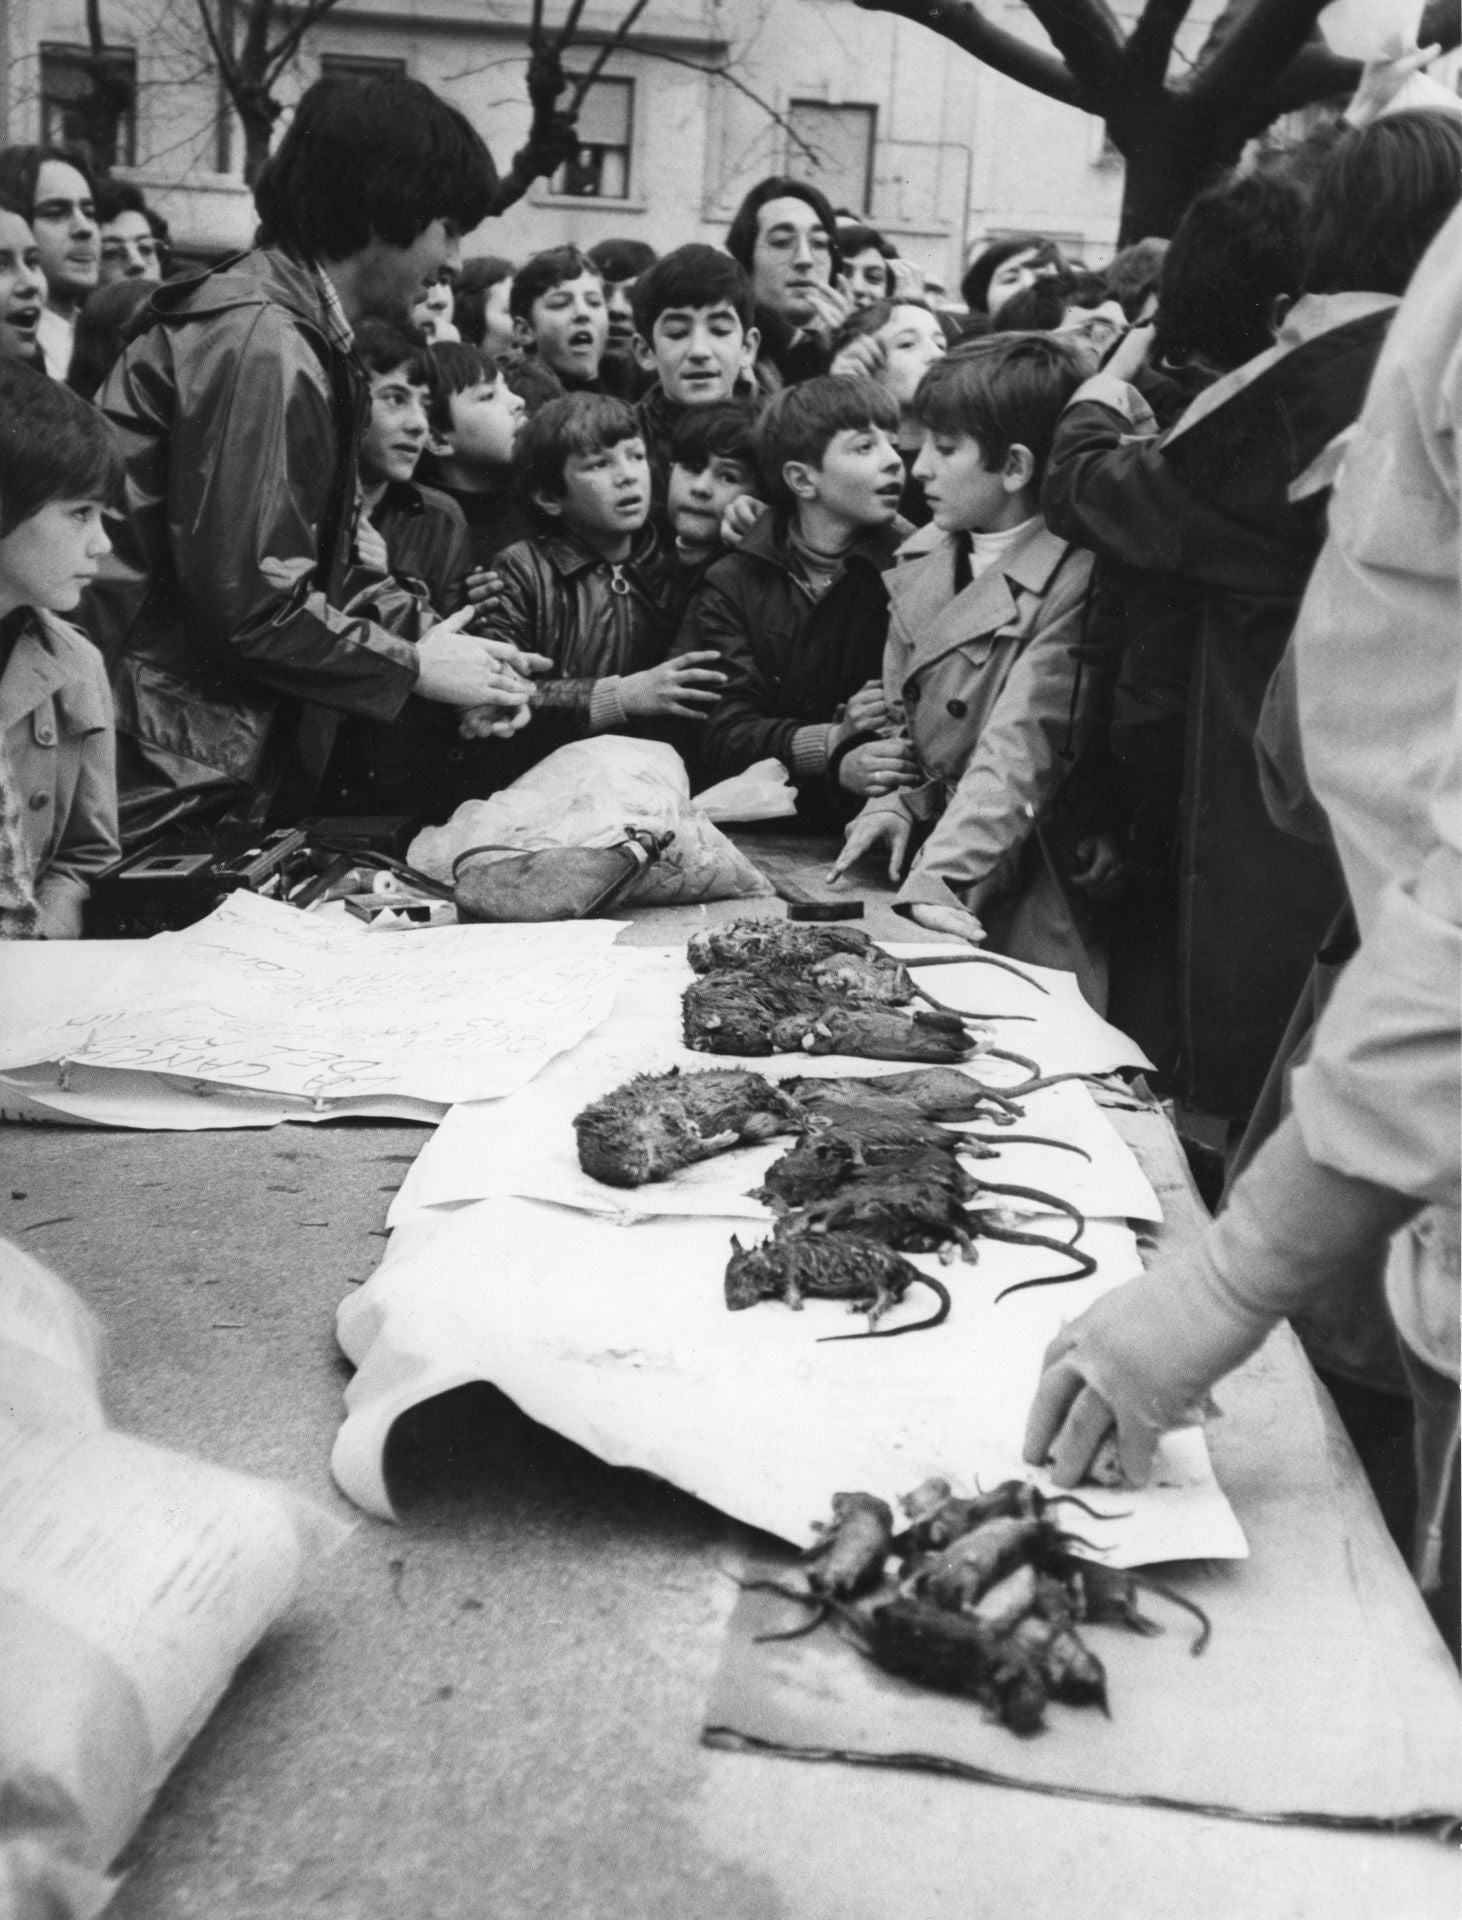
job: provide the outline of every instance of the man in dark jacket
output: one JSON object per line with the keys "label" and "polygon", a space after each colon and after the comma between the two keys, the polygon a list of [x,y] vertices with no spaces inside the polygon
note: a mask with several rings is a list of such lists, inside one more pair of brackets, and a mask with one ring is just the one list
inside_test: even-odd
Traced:
{"label": "man in dark jacket", "polygon": [[113,670],[123,841],[135,843],[180,820],[287,818],[308,806],[323,785],[340,713],[392,721],[411,692],[456,708],[498,703],[525,716],[526,681],[481,639],[460,632],[467,610],[421,635],[418,597],[374,593],[368,608],[351,605],[345,585],[358,513],[356,458],[367,386],[352,347],[352,327],[367,315],[404,321],[421,288],[459,261],[458,233],[485,217],[495,177],[488,152],[464,118],[417,82],[323,80],[308,91],[256,187],[261,245],[209,274],[158,289],[144,325],[107,381],[100,404],[121,435],[126,462],[126,516],[115,534],[116,558],[82,614]]}
{"label": "man in dark jacket", "polygon": [[1317,183],[1309,211],[1310,243],[1302,296],[1287,313],[1273,347],[1213,383],[1161,438],[1132,437],[1152,426],[1131,388],[1102,374],[1078,391],[1060,426],[1046,474],[1041,506],[1050,527],[1108,559],[1193,590],[1180,859],[1179,975],[1183,1057],[1181,1091],[1198,1106],[1231,1120],[1248,1118],[1322,942],[1344,900],[1334,849],[1293,838],[1270,819],[1255,757],[1255,734],[1268,683],[1282,656],[1325,531],[1323,493],[1294,484],[1357,416],[1400,295],[1417,261],[1457,200],[1462,129],[1450,115],[1400,112],[1342,140]]}

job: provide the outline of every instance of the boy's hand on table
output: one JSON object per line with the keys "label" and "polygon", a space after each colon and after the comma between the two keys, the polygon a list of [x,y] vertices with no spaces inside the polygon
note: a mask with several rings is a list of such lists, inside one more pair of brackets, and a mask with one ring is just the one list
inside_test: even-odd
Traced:
{"label": "boy's hand on table", "polygon": [[865,855],[887,841],[890,854],[888,871],[891,882],[898,882],[907,852],[913,823],[901,809],[890,808],[881,810],[864,810],[845,828],[845,847],[827,874],[827,883],[831,886],[843,880],[849,868]]}
{"label": "boy's hand on table", "polygon": [[684,653],[655,667],[622,677],[618,693],[625,712],[636,717],[653,716],[703,720],[706,712],[716,704],[727,676],[720,668],[723,656],[714,649]]}
{"label": "boy's hand on table", "polygon": [[873,798],[920,783],[922,776],[911,748],[906,741],[894,739],[876,739],[851,749],[838,765],[838,783],[844,790]]}
{"label": "boy's hand on table", "polygon": [[917,903],[910,908],[911,916],[917,924],[929,930],[952,935],[974,945],[983,944],[987,936],[982,924],[974,914],[955,906],[930,903]]}
{"label": "boy's hand on table", "polygon": [[844,712],[844,722],[847,736],[877,731],[888,723],[889,713],[881,681],[871,680],[849,697]]}

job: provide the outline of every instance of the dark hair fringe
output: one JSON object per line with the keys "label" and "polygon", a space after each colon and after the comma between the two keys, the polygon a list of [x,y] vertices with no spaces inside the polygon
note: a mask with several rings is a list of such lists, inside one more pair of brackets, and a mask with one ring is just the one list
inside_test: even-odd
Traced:
{"label": "dark hair fringe", "polygon": [[919,296],[905,296],[891,295],[878,300],[865,307],[855,310],[838,328],[830,343],[831,351],[834,357],[855,338],[874,335],[891,322],[896,312],[903,307],[914,307],[933,313],[927,300]]}
{"label": "dark hair fringe", "polygon": [[120,507],[124,469],[120,444],[112,425],[96,407],[50,377],[16,360],[0,359],[0,538],[4,538],[54,500],[97,501],[111,508]]}
{"label": "dark hair fringe", "polygon": [[988,313],[989,284],[996,269],[1006,261],[1021,253],[1036,252],[1038,265],[1053,265],[1061,269],[1066,264],[1058,243],[1038,233],[1022,233],[994,242],[979,253],[966,269],[961,281],[961,296],[971,313]]}
{"label": "dark hair fringe", "polygon": [[33,217],[40,168],[48,161],[56,161],[70,166],[80,173],[94,198],[96,191],[96,177],[90,157],[82,148],[68,144],[30,144],[9,146],[0,151],[0,195],[16,203],[16,209],[29,222]]}
{"label": "dark hair fringe", "polygon": [[354,331],[354,344],[357,355],[368,372],[381,375],[403,368],[408,380],[427,389],[429,394],[435,394],[438,380],[437,365],[426,337],[414,326],[369,318],[360,322]]}
{"label": "dark hair fringe", "polygon": [[437,219],[452,221],[464,233],[479,224],[490,211],[497,178],[489,151],[464,115],[420,82],[400,75],[370,79],[328,77],[308,87],[282,140],[261,171],[253,192],[260,222],[259,241],[313,260],[338,260],[362,250],[374,236],[391,246],[408,247]]}
{"label": "dark hair fringe", "polygon": [[699,243],[690,243],[665,254],[637,281],[631,298],[635,329],[642,339],[651,343],[655,322],[667,310],[707,308],[725,302],[733,306],[745,330],[752,325],[753,301],[750,281],[742,265],[723,250]]}
{"label": "dark hair fringe", "polygon": [[531,324],[532,309],[537,300],[560,285],[589,274],[602,282],[603,276],[588,254],[576,246],[568,244],[541,251],[531,256],[515,274],[509,301],[510,315],[526,324]]}
{"label": "dark hair fringe", "polygon": [[879,428],[892,435],[899,426],[898,406],[884,389],[865,377],[821,376],[787,388],[771,397],[758,423],[756,438],[758,463],[770,500],[786,509],[794,499],[783,477],[783,468],[791,461],[819,467],[833,438],[841,432]]}
{"label": "dark hair fringe", "polygon": [[1414,110],[1387,115],[1341,141],[1316,181],[1310,214],[1308,255],[1303,278],[1304,291],[1316,293],[1355,291],[1402,295],[1421,260],[1462,195],[1462,119],[1449,112]]}
{"label": "dark hair fringe", "polygon": [[917,388],[911,412],[921,426],[934,433],[969,436],[978,442],[985,465],[993,470],[1002,466],[1014,444],[1027,446],[1035,463],[1034,485],[1040,484],[1061,413],[1086,374],[1085,365],[1072,344],[1049,332],[995,333],[954,348],[926,371]]}
{"label": "dark hair fringe", "polygon": [[598,241],[587,249],[588,257],[605,281],[617,283],[637,279],[654,265],[659,257],[655,249],[643,240],[626,237],[611,237]]}
{"label": "dark hair fringe", "polygon": [[1155,361],[1181,364],[1194,354],[1221,370],[1236,367],[1272,345],[1275,301],[1281,297],[1292,300],[1300,291],[1304,244],[1305,202],[1299,190],[1281,171],[1261,170],[1241,176],[1231,175],[1199,193],[1184,212],[1163,259],[1152,354]]}
{"label": "dark hair fringe", "polygon": [[715,458],[736,460],[744,464],[755,477],[758,473],[756,434],[757,416],[753,406],[737,401],[724,401],[706,405],[686,408],[673,426],[667,449],[669,464],[682,466],[693,472],[700,472]]}
{"label": "dark hair fringe", "polygon": [[643,434],[635,411],[623,401],[604,395],[580,393],[549,401],[528,419],[514,448],[514,480],[528,500],[540,492],[561,498],[565,490],[564,479],[566,463],[571,456],[587,457]]}
{"label": "dark hair fringe", "polygon": [[497,361],[481,348],[465,342],[432,342],[428,349],[432,373],[428,418],[433,431],[440,435],[449,435],[452,426],[450,401],[453,396],[485,381],[495,382],[502,371]]}

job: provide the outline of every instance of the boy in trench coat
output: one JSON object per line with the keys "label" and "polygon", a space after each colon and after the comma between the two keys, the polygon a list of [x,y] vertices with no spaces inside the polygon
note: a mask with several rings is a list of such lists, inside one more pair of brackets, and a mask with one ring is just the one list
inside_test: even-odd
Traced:
{"label": "boy in trench coat", "polygon": [[890,626],[884,661],[884,696],[919,764],[921,783],[872,798],[848,828],[834,878],[880,844],[888,845],[891,877],[897,878],[918,835],[926,835],[892,905],[919,924],[1037,962],[1074,969],[1089,997],[1099,998],[1103,982],[1039,832],[1064,779],[1090,698],[1091,680],[1080,658],[1091,557],[1048,531],[1036,508],[1042,470],[1059,415],[1081,378],[1082,367],[1069,348],[1048,335],[993,336],[949,355],[926,374],[914,404],[926,436],[916,465],[934,520],[903,547],[900,566],[889,576]]}

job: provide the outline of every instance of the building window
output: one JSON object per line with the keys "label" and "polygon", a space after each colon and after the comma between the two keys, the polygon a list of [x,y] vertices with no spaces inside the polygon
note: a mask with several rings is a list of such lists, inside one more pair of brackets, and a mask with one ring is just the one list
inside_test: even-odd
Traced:
{"label": "building window", "polygon": [[[578,157],[561,168],[551,181],[551,191],[560,195],[611,200],[626,200],[630,195],[634,83],[627,79],[597,79],[588,91],[579,114],[577,130],[580,143]],[[577,84],[574,76],[568,76],[570,86]]]}
{"label": "building window", "polygon": [[86,108],[98,82],[113,82],[124,105],[117,121],[112,153],[93,152],[94,159],[102,166],[135,166],[137,143],[136,108],[136,55],[134,49],[110,47],[103,51],[104,73],[95,75],[89,48],[72,45],[43,44],[40,49],[41,144],[75,144],[94,149],[99,132]]}
{"label": "building window", "polygon": [[[871,201],[877,109],[873,106],[851,105],[831,106],[821,102],[792,100],[786,113],[793,137],[789,142],[787,169],[789,176],[818,186],[834,205],[867,215]],[[815,165],[809,154],[817,156]]]}
{"label": "building window", "polygon": [[321,78],[344,78],[373,80],[385,78],[401,78],[407,75],[407,62],[401,58],[324,54],[320,58]]}

